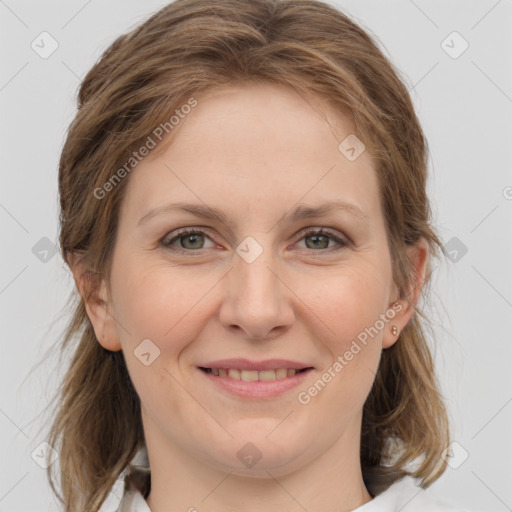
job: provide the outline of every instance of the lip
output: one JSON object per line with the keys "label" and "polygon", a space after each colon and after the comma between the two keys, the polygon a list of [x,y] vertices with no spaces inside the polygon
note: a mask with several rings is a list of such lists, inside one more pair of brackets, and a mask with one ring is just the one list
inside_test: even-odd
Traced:
{"label": "lip", "polygon": [[228,377],[222,377],[207,373],[198,369],[201,375],[208,379],[213,385],[222,390],[236,396],[246,398],[272,398],[283,394],[298,386],[312,370],[311,368],[293,376],[273,381],[260,381],[248,382],[235,380]]}
{"label": "lip", "polygon": [[313,368],[312,365],[305,363],[283,359],[271,359],[260,361],[256,361],[240,358],[235,358],[231,359],[226,359],[213,361],[197,365],[200,367],[217,369],[226,368],[234,368],[242,370],[276,370],[282,368],[298,369]]}

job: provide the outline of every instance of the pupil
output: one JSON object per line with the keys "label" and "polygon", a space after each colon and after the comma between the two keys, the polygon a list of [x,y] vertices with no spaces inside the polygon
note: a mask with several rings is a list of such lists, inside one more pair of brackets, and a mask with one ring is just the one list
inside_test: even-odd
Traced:
{"label": "pupil", "polygon": [[[197,249],[201,247],[198,247],[194,246],[194,242],[197,242],[199,238],[203,235],[188,235],[183,239],[182,240],[182,246],[186,248],[193,249]],[[190,241],[188,240],[192,240],[192,247],[188,246],[187,245],[187,241]],[[183,240],[185,241],[185,245],[184,246]]]}
{"label": "pupil", "polygon": [[[328,237],[324,235],[311,235],[311,236],[306,239],[306,240],[310,239],[312,240],[313,239],[317,241],[313,244],[313,248],[318,248],[318,247],[323,248],[327,248],[328,244]],[[319,243],[321,244],[316,243],[319,239],[323,239],[323,243]],[[305,245],[308,245],[307,241]],[[307,246],[309,247],[307,248],[312,248],[312,247]]]}

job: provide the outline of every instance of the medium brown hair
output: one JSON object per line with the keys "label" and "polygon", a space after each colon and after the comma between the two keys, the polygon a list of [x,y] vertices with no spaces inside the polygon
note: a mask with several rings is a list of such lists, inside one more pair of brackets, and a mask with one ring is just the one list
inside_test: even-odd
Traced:
{"label": "medium brown hair", "polygon": [[[107,284],[121,205],[129,174],[98,200],[93,191],[102,187],[159,125],[168,121],[176,109],[195,96],[246,81],[289,86],[304,97],[320,98],[334,113],[349,112],[357,132],[375,161],[395,282],[403,299],[417,279],[405,249],[424,238],[429,246],[429,259],[438,255],[441,244],[431,224],[426,187],[428,156],[427,144],[409,94],[399,74],[367,32],[334,7],[315,0],[175,0],[130,32],[116,39],[87,74],[79,89],[77,114],[69,128],[59,163],[60,223],[60,245],[63,259],[72,269],[80,264],[91,295],[104,278]],[[101,347],[86,312],[84,300],[74,289],[71,318],[59,348],[74,351],[58,392],[58,403],[48,442],[59,451],[61,495],[56,489],[51,466],[48,471],[49,483],[67,511],[97,512],[115,482],[145,445],[139,398],[129,376],[122,351],[112,352]],[[407,473],[420,478],[425,488],[446,470],[441,455],[449,440],[447,415],[437,385],[425,331],[428,320],[418,307],[393,346],[383,351],[375,381],[364,406],[361,439],[361,462],[365,483],[374,496]],[[127,488],[136,487],[147,497],[151,475],[127,472]],[[421,292],[425,296],[429,279],[428,273]]]}

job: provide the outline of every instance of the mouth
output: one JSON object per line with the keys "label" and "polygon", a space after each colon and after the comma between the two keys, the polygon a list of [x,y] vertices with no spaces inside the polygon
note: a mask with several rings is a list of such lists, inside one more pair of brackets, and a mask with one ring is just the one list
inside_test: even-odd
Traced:
{"label": "mouth", "polygon": [[230,359],[205,364],[197,367],[203,375],[207,378],[209,383],[222,392],[244,398],[269,398],[284,394],[299,385],[314,368],[297,362],[282,360],[269,360],[261,362],[251,361],[244,359]]}
{"label": "mouth", "polygon": [[290,368],[280,368],[275,370],[271,369],[265,370],[248,370],[236,368],[213,368],[199,367],[199,369],[206,373],[219,377],[222,377],[238,381],[250,382],[254,382],[258,381],[263,382],[269,382],[293,377],[297,374],[310,370],[313,367],[308,367],[300,369]]}

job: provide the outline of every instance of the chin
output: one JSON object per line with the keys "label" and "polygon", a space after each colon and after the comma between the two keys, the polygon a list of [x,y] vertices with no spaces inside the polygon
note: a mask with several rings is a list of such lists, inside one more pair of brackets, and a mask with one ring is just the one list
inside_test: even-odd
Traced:
{"label": "chin", "polygon": [[[203,455],[207,457],[209,464],[221,470],[240,476],[248,476],[260,478],[269,478],[269,473],[274,476],[288,474],[299,468],[304,463],[305,449],[312,443],[306,439],[300,439],[296,430],[294,437],[280,435],[277,430],[273,431],[278,423],[273,418],[272,422],[266,421],[252,421],[252,428],[235,434],[232,430],[233,438],[214,441],[211,446],[204,448]],[[254,429],[257,425],[262,426],[260,430]],[[208,451],[215,446],[215,451]],[[273,428],[268,429],[269,422]],[[246,425],[251,422],[244,421]]]}

